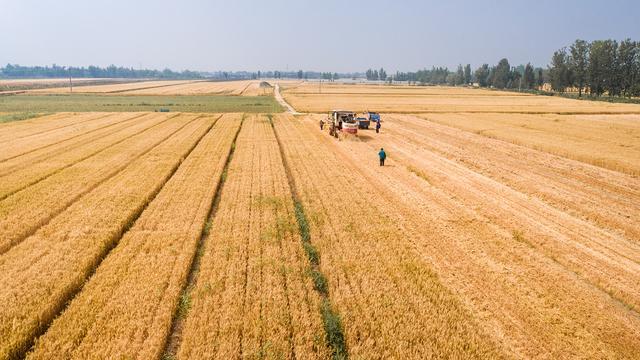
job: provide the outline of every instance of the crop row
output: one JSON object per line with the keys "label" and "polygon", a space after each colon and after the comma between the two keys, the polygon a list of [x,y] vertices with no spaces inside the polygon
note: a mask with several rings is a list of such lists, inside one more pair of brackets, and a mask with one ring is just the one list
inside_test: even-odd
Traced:
{"label": "crop row", "polygon": [[129,163],[143,155],[192,122],[195,116],[190,115],[176,118],[140,133],[114,146],[110,147],[55,174],[0,201],[0,254],[7,251],[10,247],[18,243],[41,226],[45,224],[81,196],[127,167]]}
{"label": "crop row", "polygon": [[43,116],[32,119],[25,120],[0,124],[0,143],[5,143],[12,141],[45,133],[64,132],[66,128],[75,127],[85,122],[90,121],[109,115],[105,113],[87,113],[83,114],[67,113],[58,113],[51,115]]}
{"label": "crop row", "polygon": [[50,147],[17,157],[0,164],[0,200],[59,171],[96,154],[109,147],[124,141],[167,119],[151,115],[135,116],[127,115],[123,121],[94,132],[89,133],[69,141],[65,141]]}
{"label": "crop row", "polygon": [[226,180],[204,249],[194,287],[189,293],[192,305],[185,322],[178,357],[184,359],[237,358],[299,358],[303,359],[326,358],[329,354],[320,314],[320,300],[307,273],[308,265],[297,228],[290,190],[276,140],[270,124],[264,116],[254,116],[246,119],[238,138],[233,158],[230,163]]}
{"label": "crop row", "polygon": [[0,163],[14,158],[18,156],[38,150],[66,140],[70,140],[89,132],[98,130],[121,122],[124,118],[120,116],[111,116],[103,114],[98,115],[94,114],[88,115],[80,115],[79,118],[86,118],[86,121],[79,121],[70,126],[63,128],[18,138],[13,138],[7,141],[2,144],[3,151],[0,155]]}
{"label": "crop row", "polygon": [[[116,150],[126,153],[122,156],[112,156],[106,159],[108,167],[116,167],[121,170],[89,191],[29,237],[0,256],[0,309],[0,358],[18,358],[28,349],[34,338],[44,331],[53,319],[74,296],[107,253],[116,245],[121,236],[159,191],[176,170],[183,160],[213,125],[215,117],[185,117],[171,121],[166,125],[148,134],[141,134],[144,138]],[[68,182],[74,184],[87,177],[87,172],[81,167]],[[46,198],[51,202],[66,194],[60,187],[53,197]],[[16,209],[24,212],[26,202]],[[43,195],[47,195],[47,187],[43,187]],[[94,166],[91,162],[83,168]]]}
{"label": "crop row", "polygon": [[123,237],[116,248],[109,254],[83,289],[37,344],[29,359],[48,359],[53,357],[76,358],[99,357],[158,358],[163,351],[165,340],[171,328],[173,315],[179,303],[181,291],[185,282],[215,194],[235,136],[240,126],[240,115],[224,115],[203,138],[137,220],[134,225]]}

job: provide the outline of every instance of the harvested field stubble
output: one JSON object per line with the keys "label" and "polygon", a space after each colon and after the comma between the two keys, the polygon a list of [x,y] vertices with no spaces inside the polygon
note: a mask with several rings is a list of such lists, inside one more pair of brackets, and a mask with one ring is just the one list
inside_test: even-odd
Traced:
{"label": "harvested field stubble", "polygon": [[38,342],[29,359],[48,359],[54,357],[75,358],[79,359],[98,356],[134,358],[157,358],[161,355],[183,287],[215,193],[233,141],[240,124],[240,115],[226,115],[217,121],[212,129],[199,143],[115,248],[103,262],[82,291]]}
{"label": "harvested field stubble", "polygon": [[298,86],[294,86],[284,90],[283,97],[299,112],[325,112],[335,109],[347,109],[357,111],[364,111],[368,110],[392,113],[449,113],[453,112],[530,113],[538,114],[551,113],[563,113],[567,114],[578,113],[596,114],[609,113],[629,113],[640,114],[640,105],[628,104],[616,104],[603,102],[575,100],[560,97],[538,96],[510,92],[490,91],[482,89],[440,87],[365,85],[323,84],[321,88],[315,83],[308,82]]}
{"label": "harvested field stubble", "polygon": [[210,129],[215,119],[211,117],[187,117],[177,121],[183,125],[163,142],[137,158],[119,173],[100,184],[32,235],[0,256],[0,301],[3,305],[0,309],[0,358],[13,358],[22,356],[36,337],[45,330],[53,319],[81,288],[86,279],[90,275],[110,249],[116,245],[122,235],[155,196],[202,136]]}
{"label": "harvested field stubble", "polygon": [[419,115],[427,120],[473,132],[482,135],[507,141],[609,169],[635,175],[640,175],[640,114],[628,115],[557,115],[553,114],[541,115],[513,114],[463,114],[439,114]]}
{"label": "harvested field stubble", "polygon": [[[434,143],[417,141],[412,135],[394,136],[392,132],[405,130],[403,126],[394,127],[391,116],[386,122],[390,135],[383,131],[380,135],[362,133],[360,142],[333,142],[329,144],[361,177],[359,184],[364,184],[395,205],[393,211],[399,214],[398,226],[406,226],[413,235],[406,238],[435,270],[446,284],[483,320],[479,322],[492,339],[498,339],[506,351],[516,358],[545,357],[579,357],[633,358],[640,344],[640,316],[632,307],[638,304],[638,243],[597,227],[467,169],[466,162],[446,158],[430,148],[446,149],[447,138],[433,133]],[[389,166],[382,167],[372,166],[375,152],[383,144],[390,155]],[[305,123],[320,136],[316,129],[317,118]],[[490,152],[478,152],[489,157]]]}
{"label": "harvested field stubble", "polygon": [[[275,120],[275,129],[281,141],[287,164],[289,164],[296,188],[310,220],[311,236],[321,255],[321,270],[328,277],[330,297],[343,321],[349,355],[355,358],[385,358],[400,357],[423,358],[448,356],[470,358],[501,357],[500,352],[479,328],[475,319],[442,283],[409,242],[400,240],[412,237],[409,230],[397,224],[395,214],[381,210],[393,208],[392,204],[368,192],[354,192],[353,185],[369,188],[356,173],[326,146],[333,139],[318,139],[312,130],[291,117],[279,115]],[[359,217],[355,218],[349,214],[362,214],[375,221],[364,221]]]}

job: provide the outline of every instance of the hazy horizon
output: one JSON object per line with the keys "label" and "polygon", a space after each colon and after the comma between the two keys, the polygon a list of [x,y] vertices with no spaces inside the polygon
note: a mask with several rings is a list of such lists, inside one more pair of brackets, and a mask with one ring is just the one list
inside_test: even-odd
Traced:
{"label": "hazy horizon", "polygon": [[409,71],[436,66],[454,68],[459,64],[470,63],[474,68],[483,63],[495,64],[504,56],[514,65],[530,62],[537,66],[546,66],[554,50],[570,44],[577,38],[588,40],[629,38],[640,40],[640,27],[637,21],[640,3],[631,1],[540,1],[536,3],[521,1],[487,1],[481,4],[473,1],[434,2],[417,0],[394,2],[385,0],[340,2],[333,0],[323,2],[278,0],[269,2],[184,0],[179,6],[170,1],[91,1],[70,0],[54,2],[26,0],[17,2],[3,0],[0,19],[0,64],[82,66],[111,64],[136,68],[212,71],[296,70],[350,72],[362,72],[369,68],[384,67],[388,72]]}

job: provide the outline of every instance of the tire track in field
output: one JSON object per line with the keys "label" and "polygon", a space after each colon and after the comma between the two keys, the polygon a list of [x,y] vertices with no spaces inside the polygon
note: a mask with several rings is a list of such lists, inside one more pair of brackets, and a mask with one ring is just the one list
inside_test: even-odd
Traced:
{"label": "tire track in field", "polygon": [[[188,299],[192,297],[192,292],[197,280],[198,272],[200,268],[201,260],[205,243],[208,241],[212,223],[219,207],[221,197],[227,176],[229,167],[235,151],[236,143],[239,134],[244,122],[245,115],[243,115],[240,126],[239,126],[233,139],[230,151],[227,158],[219,180],[219,184],[214,195],[211,208],[207,216],[207,220],[199,240],[197,244],[195,254],[190,267],[186,281],[181,292],[180,299]],[[175,358],[182,342],[184,325],[186,318],[186,314],[180,312],[179,306],[173,315],[173,319],[163,352],[163,358],[170,359]]]}
{"label": "tire track in field", "polygon": [[[13,155],[6,158],[0,159],[0,163],[7,162],[5,161],[11,160],[20,156],[26,155],[39,150],[54,146],[62,142],[76,138],[92,132],[97,131],[121,122],[117,122],[113,124],[108,124],[97,128],[66,138],[38,147],[32,149],[19,154]],[[86,121],[94,121],[101,120],[109,116],[113,116],[113,113],[93,119]],[[78,124],[73,124],[71,126],[75,126]]]}
{"label": "tire track in field", "polygon": [[[450,160],[445,154],[441,160],[436,154],[440,151],[419,148],[407,150],[405,139],[396,139],[392,137],[385,140],[387,146],[392,146],[398,156],[396,160],[410,171],[415,165],[422,170],[429,171],[430,182],[463,199],[467,205],[478,209],[478,214],[505,229],[512,229],[514,240],[523,242],[571,272],[575,273],[577,277],[610,296],[614,300],[637,312],[640,305],[640,293],[636,289],[637,275],[640,270],[640,248],[633,236],[627,237],[555,206],[535,197],[527,197],[526,193],[468,168],[467,162],[460,163]],[[609,202],[601,198],[596,208],[601,211],[603,206],[609,208]],[[491,152],[479,152],[494,159]],[[580,184],[575,183],[576,191],[580,191]],[[450,183],[454,179],[458,184],[454,186]],[[552,184],[546,184],[552,188],[557,186]],[[505,143],[505,148],[511,144]],[[603,173],[610,172],[605,169]]]}
{"label": "tire track in field", "polygon": [[[28,137],[45,134],[45,133],[58,131],[63,129],[85,123],[86,122],[103,119],[114,114],[107,113],[105,114],[99,115],[96,117],[90,117],[90,118],[62,126],[50,129],[43,130],[35,133],[31,133],[20,136],[14,138],[10,138],[5,140],[0,140],[0,143],[4,143],[10,141],[27,138]],[[85,114],[71,113],[71,116],[81,116]],[[36,118],[38,120],[42,120],[37,118]],[[55,121],[54,119],[50,121]]]}
{"label": "tire track in field", "polygon": [[[108,241],[108,245],[101,250],[95,261],[87,271],[84,276],[84,281],[69,292],[63,301],[60,301],[61,306],[57,307],[55,314],[48,319],[43,319],[34,337],[30,339],[23,349],[19,350],[8,358],[12,359],[25,358],[26,354],[36,341],[40,337],[47,331],[55,319],[59,317],[66,309],[74,298],[81,292],[88,279],[94,274],[102,262],[117,245],[124,235],[134,226],[136,221],[148,206],[156,197],[169,180],[173,177],[182,163],[200,143],[205,136],[209,133],[215,124],[222,115],[219,115],[207,128],[189,148],[173,167],[169,173],[153,191],[149,197],[145,199],[144,203],[131,215],[130,220],[120,231],[115,232],[113,238]],[[184,128],[188,125],[205,116],[200,115],[187,122],[177,130],[173,132],[144,153],[134,159],[135,161],[159,146],[163,142]],[[126,167],[115,175],[119,174],[126,170],[131,161]]]}
{"label": "tire track in field", "polygon": [[[0,201],[1,201],[16,193],[47,179],[52,176],[87,159],[122,143],[137,135],[150,130],[180,115],[181,114],[176,115],[165,119],[157,123],[133,133],[119,140],[104,147],[100,148],[84,157],[80,158],[75,161],[61,167],[43,176],[24,184],[24,185],[4,194],[0,194]],[[76,148],[81,146],[95,139],[90,139],[85,143],[79,144],[68,149],[62,152],[72,151]],[[108,135],[124,130],[133,126],[133,123],[123,129],[119,129],[114,131]],[[135,120],[145,115],[141,115],[125,121]],[[54,156],[60,154],[55,154],[47,158]],[[3,173],[0,177],[6,176]],[[41,162],[47,160],[46,159],[37,162]],[[116,123],[116,125],[121,123]]]}
{"label": "tire track in field", "polygon": [[[145,155],[157,147],[163,142],[185,127],[193,122],[197,119],[203,117],[203,115],[199,115],[188,121],[177,129],[153,144],[147,149],[133,157],[119,168],[77,194],[70,198],[68,202],[59,209],[53,212],[45,219],[34,226],[15,240],[11,241],[8,246],[0,247],[0,255],[5,253],[28,237],[33,235],[37,230],[46,225],[53,219],[61,213],[63,212],[85,195],[103,183],[121,173],[126,169],[129,164]],[[183,114],[177,114],[171,118],[175,118]]]}

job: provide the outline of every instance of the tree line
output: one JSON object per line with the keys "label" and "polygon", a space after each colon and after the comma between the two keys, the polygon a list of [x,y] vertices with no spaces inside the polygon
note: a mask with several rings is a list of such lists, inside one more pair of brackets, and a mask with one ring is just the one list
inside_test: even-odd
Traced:
{"label": "tree line", "polygon": [[612,96],[622,96],[627,97],[640,96],[640,42],[627,39],[619,42],[615,40],[598,40],[590,42],[578,39],[568,47],[564,47],[554,52],[549,69],[549,80],[552,90],[559,92],[564,92],[569,88],[578,90],[578,96],[582,96],[583,92],[587,92],[593,96],[601,96],[605,94]]}
{"label": "tree line", "polygon": [[0,70],[0,77],[13,78],[65,78],[69,77],[78,78],[151,78],[174,79],[197,79],[205,77],[201,73],[187,70],[179,72],[173,71],[169,69],[159,70],[150,70],[148,69],[140,70],[112,65],[103,68],[98,66],[78,67],[72,67],[60,66],[55,64],[51,66],[24,66],[8,64]]}
{"label": "tree line", "polygon": [[530,63],[524,65],[512,66],[506,57],[502,59],[495,65],[484,64],[472,71],[470,64],[459,65],[454,72],[446,67],[434,67],[413,72],[398,72],[388,75],[381,67],[380,71],[369,69],[366,73],[367,80],[399,81],[413,83],[439,85],[473,85],[500,89],[543,90],[545,84],[549,84],[552,91],[563,93],[569,90],[577,91],[580,98],[586,91],[593,96],[640,96],[640,42],[627,39],[620,42],[610,40],[597,40],[590,43],[583,40],[577,40],[571,45],[555,51],[547,68],[535,67]]}
{"label": "tree line", "polygon": [[514,67],[510,65],[508,60],[505,58],[500,60],[498,64],[494,66],[485,63],[473,72],[470,64],[464,65],[460,64],[455,71],[450,70],[446,67],[434,67],[413,72],[397,72],[393,75],[388,75],[378,80],[385,80],[391,82],[396,81],[400,81],[419,84],[448,85],[455,86],[476,84],[481,87],[491,87],[503,89],[532,89],[539,88],[545,82],[546,72],[541,68],[534,68],[531,64],[521,65]]}

